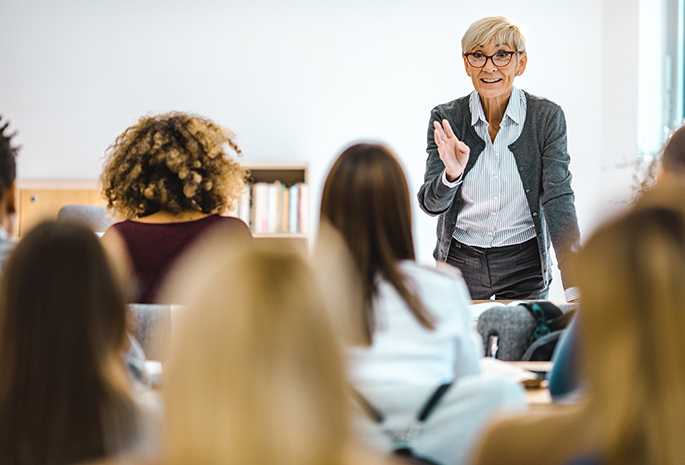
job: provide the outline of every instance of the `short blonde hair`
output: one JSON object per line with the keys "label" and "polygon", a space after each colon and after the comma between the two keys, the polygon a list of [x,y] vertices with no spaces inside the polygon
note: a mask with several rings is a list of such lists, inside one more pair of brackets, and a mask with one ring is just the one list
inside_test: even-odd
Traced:
{"label": "short blonde hair", "polygon": [[341,463],[349,442],[348,401],[341,350],[325,312],[323,298],[310,268],[303,258],[294,253],[253,250],[226,261],[203,280],[202,288],[181,317],[181,336],[175,340],[174,353],[164,391],[167,411],[166,463],[170,465],[193,463],[247,465],[262,463],[273,465],[313,465]]}
{"label": "short blonde hair", "polygon": [[144,116],[134,125],[125,130],[108,149],[101,177],[102,189],[109,208],[122,217],[132,219],[149,215],[161,210],[177,213],[183,210],[199,210],[205,213],[221,213],[235,206],[237,199],[242,195],[247,172],[240,163],[229,156],[228,149],[240,154],[232,132],[204,117],[180,112],[172,112],[153,116]]}
{"label": "short blonde hair", "polygon": [[462,47],[462,53],[471,53],[476,47],[485,45],[492,42],[509,45],[516,51],[526,53],[526,42],[522,26],[518,25],[508,18],[503,16],[488,16],[480,19],[471,24],[465,33],[461,41]]}

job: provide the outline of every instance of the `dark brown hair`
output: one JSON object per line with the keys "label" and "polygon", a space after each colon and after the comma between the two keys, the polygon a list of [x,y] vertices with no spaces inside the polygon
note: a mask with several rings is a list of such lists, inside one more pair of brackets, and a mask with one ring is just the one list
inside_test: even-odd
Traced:
{"label": "dark brown hair", "polygon": [[121,353],[125,341],[126,319],[124,299],[97,237],[84,226],[65,222],[44,222],[29,232],[17,246],[6,264],[0,283],[0,463],[63,464],[98,458],[126,446],[135,434],[135,412]]}
{"label": "dark brown hair", "polygon": [[325,183],[321,205],[321,217],[331,223],[342,235],[360,271],[366,308],[362,323],[370,343],[375,327],[375,320],[372,303],[377,290],[376,278],[380,275],[392,285],[406,302],[417,319],[425,327],[433,329],[433,319],[411,287],[411,283],[399,267],[399,260],[415,260],[411,223],[411,207],[408,186],[402,167],[389,149],[384,146],[375,144],[357,144],[346,149],[339,157],[331,169]]}
{"label": "dark brown hair", "polygon": [[184,210],[197,210],[206,213],[221,213],[233,207],[243,191],[247,173],[240,163],[228,156],[227,149],[240,153],[232,132],[203,117],[177,112],[142,117],[137,124],[130,127],[109,147],[101,178],[103,193],[110,208],[123,217],[132,219],[149,215],[161,210],[178,213]]}

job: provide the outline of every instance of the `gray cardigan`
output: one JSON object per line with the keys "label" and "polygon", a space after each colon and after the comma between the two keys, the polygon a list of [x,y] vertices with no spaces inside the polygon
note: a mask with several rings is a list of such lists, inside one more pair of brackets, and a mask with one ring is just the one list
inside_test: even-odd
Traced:
{"label": "gray cardigan", "polygon": [[[569,168],[570,159],[567,148],[566,123],[562,108],[546,99],[526,93],[527,112],[521,136],[509,146],[515,158],[538,238],[538,247],[546,286],[552,280],[551,259],[549,255],[550,242],[553,244],[565,289],[573,286],[564,272],[568,257],[580,248],[580,237]],[[434,121],[448,120],[457,137],[468,145],[471,151],[463,176],[471,170],[485,147],[485,142],[480,138],[471,124],[469,95],[435,107],[432,111],[428,131],[427,159],[424,182],[418,193],[419,204],[423,211],[432,216],[439,215],[437,230],[437,243],[434,253],[435,260],[446,261],[458,213],[462,207],[461,185],[455,189],[443,185],[441,177],[445,166],[440,159],[433,135]]]}

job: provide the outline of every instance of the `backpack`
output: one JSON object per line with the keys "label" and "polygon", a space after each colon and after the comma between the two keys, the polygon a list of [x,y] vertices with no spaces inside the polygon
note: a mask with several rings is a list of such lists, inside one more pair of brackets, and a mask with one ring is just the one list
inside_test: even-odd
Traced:
{"label": "backpack", "polygon": [[552,303],[544,301],[538,302],[527,302],[522,304],[531,314],[536,321],[536,325],[528,338],[525,352],[521,359],[524,361],[550,361],[554,352],[560,336],[564,330],[572,320],[576,310],[572,310],[565,313]]}
{"label": "backpack", "polygon": [[522,302],[506,305],[497,305],[483,312],[478,319],[477,328],[483,339],[485,355],[506,361],[549,361],[564,328],[570,323],[576,310],[572,309],[565,312],[550,302],[544,301]]}

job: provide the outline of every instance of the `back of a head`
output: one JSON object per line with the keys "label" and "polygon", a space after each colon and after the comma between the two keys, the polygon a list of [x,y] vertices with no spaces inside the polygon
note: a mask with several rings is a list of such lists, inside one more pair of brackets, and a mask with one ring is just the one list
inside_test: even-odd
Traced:
{"label": "back of a head", "polygon": [[407,181],[400,163],[388,148],[382,145],[360,143],[347,148],[335,162],[329,173],[324,186],[321,204],[321,218],[336,229],[345,242],[358,269],[362,293],[365,305],[360,309],[363,313],[357,320],[362,326],[361,331],[367,344],[371,344],[376,325],[372,302],[377,292],[378,279],[379,275],[389,282],[401,296],[422,326],[433,329],[433,317],[426,309],[399,266],[400,260],[415,260],[411,223],[411,206]]}
{"label": "back of a head", "polygon": [[656,204],[644,204],[597,230],[583,248],[574,267],[582,293],[582,357],[597,417],[602,423],[600,430],[605,437],[607,463],[678,463],[685,454],[680,436],[685,426],[685,377],[682,368],[685,364],[685,313],[681,310],[685,297],[685,216],[682,209]]}
{"label": "back of a head", "polygon": [[5,133],[10,123],[2,123],[2,118],[0,115],[0,199],[2,198],[5,192],[12,184],[15,180],[16,176],[16,159],[17,149],[11,145],[11,135]]}
{"label": "back of a head", "polygon": [[233,206],[243,191],[246,172],[242,165],[229,156],[229,150],[241,154],[232,132],[204,117],[180,112],[171,112],[163,114],[143,117],[134,125],[125,130],[109,148],[101,177],[104,195],[108,202],[108,207],[124,218],[137,218],[165,210],[176,214],[184,210],[197,210],[207,213],[221,213]]}
{"label": "back of a head", "polygon": [[[17,246],[7,263],[0,285],[0,377],[3,381],[0,385],[0,463],[13,463],[19,453],[27,455],[31,463],[64,463],[102,456],[105,452],[103,421],[103,406],[126,407],[128,385],[120,354],[124,343],[126,321],[123,297],[96,236],[85,227],[69,223],[52,221],[40,224],[28,233]],[[127,411],[118,410],[110,420],[123,427],[132,424]],[[108,437],[112,444],[117,444],[117,437]]]}
{"label": "back of a head", "polygon": [[181,334],[175,341],[173,360],[165,386],[166,415],[167,419],[166,461],[169,465],[191,463],[248,465],[256,463],[283,464],[312,464],[337,463],[348,438],[347,405],[342,358],[333,332],[325,315],[324,302],[310,268],[299,255],[255,250],[225,261],[203,280],[202,289],[195,291],[195,300],[180,317]]}
{"label": "back of a head", "polygon": [[673,132],[665,145],[662,154],[661,161],[661,165],[664,172],[682,175],[685,175],[685,126],[682,126]]}
{"label": "back of a head", "polygon": [[407,181],[401,166],[394,155],[385,146],[373,144],[356,144],[346,149],[335,162],[329,173],[324,186],[321,204],[321,216],[329,221],[331,225],[338,229],[345,240],[360,268],[364,269],[366,263],[371,263],[371,278],[378,271],[378,267],[389,261],[415,258],[413,244],[411,225],[411,207]]}

